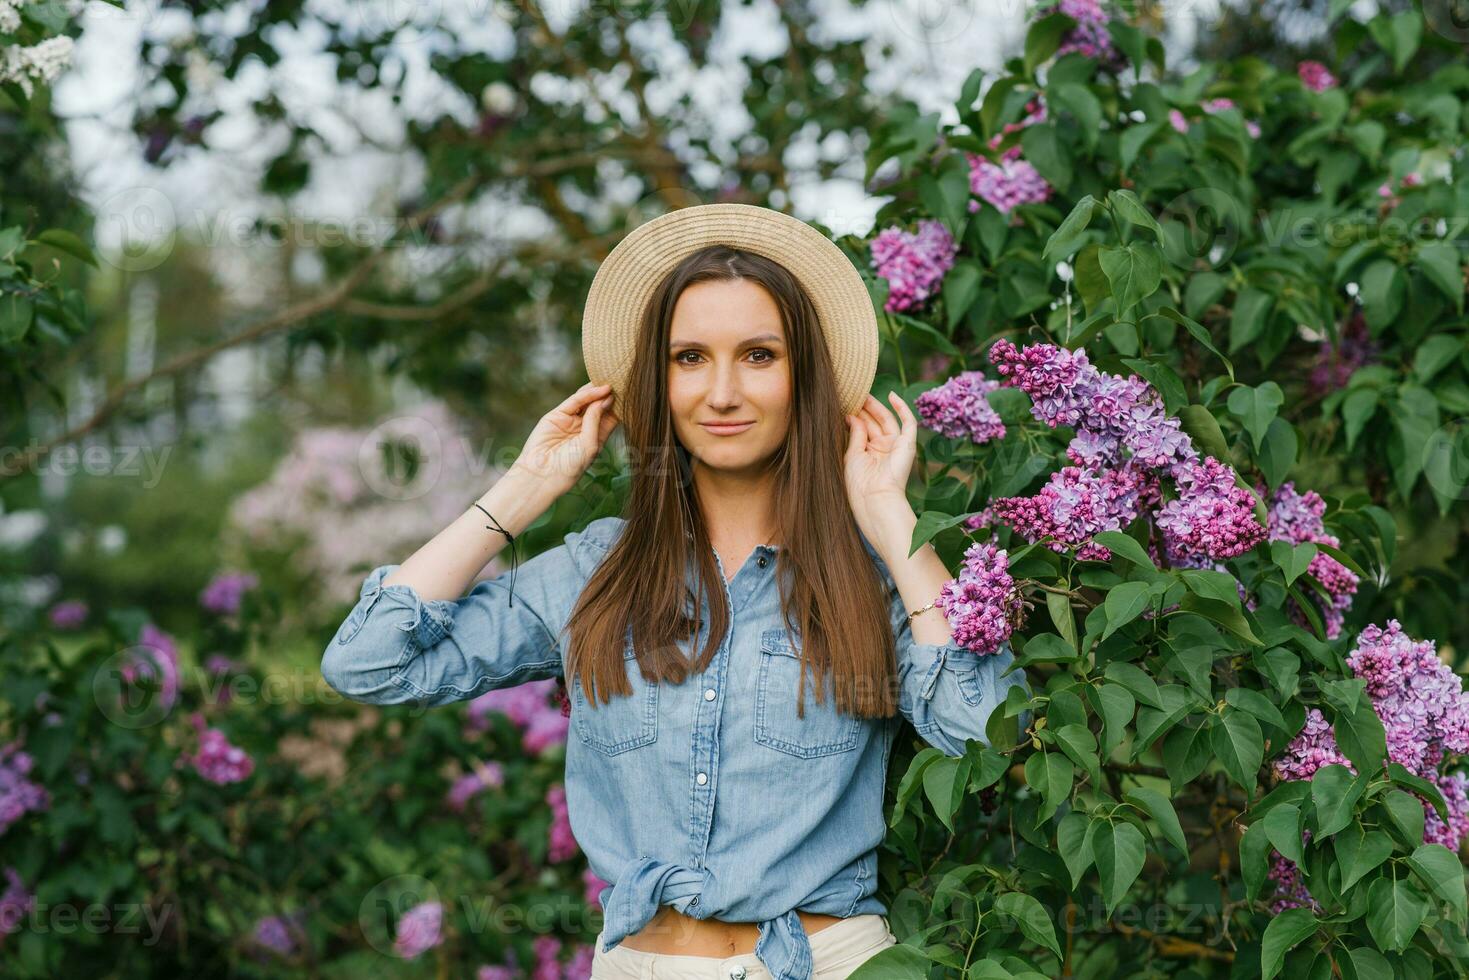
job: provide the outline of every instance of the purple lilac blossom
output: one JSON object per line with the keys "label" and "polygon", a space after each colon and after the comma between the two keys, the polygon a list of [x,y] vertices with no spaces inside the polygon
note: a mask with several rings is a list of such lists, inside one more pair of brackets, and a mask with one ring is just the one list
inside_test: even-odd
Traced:
{"label": "purple lilac blossom", "polygon": [[1022,598],[1008,570],[1007,552],[991,544],[976,542],[967,547],[959,576],[944,584],[936,601],[952,630],[954,644],[984,654],[996,653],[1012,634],[1023,612]]}
{"label": "purple lilac blossom", "polygon": [[599,897],[602,889],[611,884],[601,879],[589,866],[583,870],[581,878],[584,888],[584,899],[588,906],[594,909],[600,908]]}
{"label": "purple lilac blossom", "polygon": [[0,747],[0,836],[28,812],[44,811],[50,807],[50,796],[46,788],[28,778],[34,764],[32,756],[22,749],[17,740]]}
{"label": "purple lilac blossom", "polygon": [[511,967],[498,965],[482,965],[477,971],[475,980],[515,980],[517,974]]}
{"label": "purple lilac blossom", "polygon": [[[1003,157],[997,164],[971,151],[965,151],[970,170],[970,192],[1007,216],[1017,205],[1045,202],[1052,196],[1053,188],[1030,163],[1022,159]],[[979,211],[980,202],[970,198],[967,209],[972,213]]]}
{"label": "purple lilac blossom", "polygon": [[1360,304],[1339,333],[1338,343],[1333,344],[1330,338],[1323,339],[1318,347],[1317,358],[1308,378],[1308,391],[1316,395],[1324,395],[1345,386],[1357,369],[1375,360],[1380,349],[1373,341]]}
{"label": "purple lilac blossom", "polygon": [[[1293,481],[1285,481],[1267,500],[1269,540],[1282,540],[1294,545],[1308,542],[1340,547],[1339,538],[1326,533],[1322,518],[1327,504],[1315,491],[1296,492]],[[1336,639],[1340,634],[1346,612],[1350,607],[1359,582],[1358,576],[1330,555],[1321,550],[1312,559],[1306,571],[1324,587],[1331,598],[1330,606],[1324,607],[1312,597],[1323,618],[1327,639]],[[1292,599],[1287,611],[1292,620],[1303,626],[1308,625],[1307,617]],[[1266,490],[1261,483],[1256,490],[1264,496]]]}
{"label": "purple lilac blossom", "polygon": [[89,613],[89,608],[87,603],[81,600],[66,600],[55,604],[50,609],[48,614],[51,625],[59,630],[74,630],[80,628],[84,623]]}
{"label": "purple lilac blossom", "polygon": [[571,829],[564,785],[556,784],[548,788],[545,799],[552,812],[552,822],[549,832],[548,861],[557,862],[569,859],[580,853],[580,849]]}
{"label": "purple lilac blossom", "polygon": [[1306,87],[1317,93],[1336,87],[1338,82],[1325,65],[1318,61],[1310,60],[1303,60],[1298,65],[1297,72],[1300,79]]}
{"label": "purple lilac blossom", "polygon": [[177,645],[173,637],[151,623],[146,623],[141,628],[137,644],[128,651],[128,656],[119,669],[119,673],[127,683],[132,684],[145,679],[156,685],[164,708],[171,708],[176,701],[181,684]]}
{"label": "purple lilac blossom", "polygon": [[446,796],[447,804],[457,812],[463,812],[470,799],[487,788],[503,786],[503,765],[496,761],[476,764],[474,771],[459,777],[452,785]]}
{"label": "purple lilac blossom", "polygon": [[[1440,767],[1450,754],[1469,754],[1469,692],[1464,692],[1460,678],[1437,655],[1433,641],[1415,641],[1402,632],[1399,621],[1393,619],[1383,628],[1373,624],[1363,629],[1346,661],[1354,676],[1365,679],[1365,690],[1385,729],[1388,759],[1437,787],[1448,805],[1446,822],[1425,799],[1425,842],[1441,844],[1457,852],[1469,836],[1469,799],[1465,798],[1466,778],[1463,773],[1442,773]],[[1310,708],[1303,728],[1271,766],[1281,779],[1310,779],[1323,765],[1340,764],[1355,773],[1355,769],[1339,750],[1330,725],[1318,709]],[[1300,897],[1292,892],[1278,898],[1278,908],[1295,907]],[[1271,876],[1290,888],[1296,879],[1281,874]]]}
{"label": "purple lilac blossom", "polygon": [[252,940],[255,945],[271,952],[280,957],[289,957],[295,954],[300,946],[301,922],[304,917],[303,912],[299,910],[287,915],[274,915],[261,918],[257,921],[252,934]]}
{"label": "purple lilac blossom", "polygon": [[555,936],[544,935],[536,938],[532,944],[536,962],[531,974],[531,980],[562,980],[562,969],[558,958],[563,942]]}
{"label": "purple lilac blossom", "polygon": [[1004,438],[1006,430],[999,416],[986,398],[986,393],[1000,388],[1000,382],[986,378],[980,371],[963,371],[937,387],[924,392],[914,400],[923,425],[949,438],[966,439],[978,444]]}
{"label": "purple lilac blossom", "polygon": [[531,754],[538,754],[552,746],[564,744],[569,727],[569,712],[564,712],[561,706],[549,703],[548,696],[560,687],[560,679],[544,679],[486,693],[470,701],[466,726],[470,732],[483,732],[491,726],[487,715],[492,711],[504,714],[522,733],[522,749]]}
{"label": "purple lilac blossom", "polygon": [[233,615],[238,613],[245,593],[256,587],[259,579],[254,574],[246,572],[227,571],[217,574],[200,593],[200,603],[205,610],[222,615]]}
{"label": "purple lilac blossom", "polygon": [[0,893],[0,937],[18,931],[25,916],[34,908],[35,896],[27,890],[23,880],[15,868],[7,867],[4,873],[7,885],[3,893]]}
{"label": "purple lilac blossom", "polygon": [[1067,466],[1052,474],[1047,484],[1031,497],[993,498],[989,506],[994,518],[1012,527],[1030,542],[1050,538],[1046,546],[1057,552],[1077,550],[1079,559],[1104,561],[1110,558],[1109,550],[1091,541],[1092,536],[1103,531],[1123,529],[1154,500],[1156,480],[1137,467],[1129,465],[1118,469],[1091,470],[1076,466]]}
{"label": "purple lilac blossom", "polygon": [[416,905],[404,912],[398,922],[394,945],[395,952],[402,958],[411,959],[440,944],[442,940],[443,905],[436,901],[427,901]]}
{"label": "purple lilac blossom", "polygon": [[254,760],[243,750],[231,744],[223,732],[216,728],[207,727],[202,715],[196,712],[191,717],[191,722],[198,733],[199,747],[195,754],[184,753],[181,757],[182,762],[192,765],[201,776],[208,781],[220,785],[239,782],[247,778],[253,772]]}
{"label": "purple lilac blossom", "polygon": [[1074,51],[1094,59],[1102,66],[1114,72],[1125,66],[1126,62],[1113,43],[1106,26],[1109,19],[1098,0],[1061,0],[1056,9],[1076,21],[1076,26],[1066,34],[1057,50],[1058,57]]}
{"label": "purple lilac blossom", "polygon": [[883,229],[870,243],[872,265],[880,276],[889,282],[889,292],[883,308],[888,312],[905,311],[919,307],[937,292],[947,271],[953,266],[959,247],[944,224],[935,220],[925,219],[919,221],[916,235],[896,226]]}
{"label": "purple lilac blossom", "polygon": [[1266,531],[1254,515],[1255,496],[1247,489],[1236,485],[1233,468],[1209,456],[1198,463],[1190,464],[1176,478],[1180,496],[1165,503],[1157,512],[1156,523],[1171,547],[1184,555],[1217,559],[1234,557],[1251,549],[1265,538]]}

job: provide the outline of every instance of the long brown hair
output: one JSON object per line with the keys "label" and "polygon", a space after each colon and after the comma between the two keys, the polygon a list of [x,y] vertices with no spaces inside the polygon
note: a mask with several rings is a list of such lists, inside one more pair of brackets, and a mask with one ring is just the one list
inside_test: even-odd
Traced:
{"label": "long brown hair", "polygon": [[[629,623],[639,666],[646,680],[680,684],[690,672],[702,672],[717,652],[729,625],[730,609],[693,485],[690,453],[677,441],[669,409],[666,361],[674,306],[686,286],[699,282],[744,279],[764,287],[779,307],[791,361],[793,402],[787,439],[774,457],[778,553],[776,569],[786,630],[794,624],[804,667],[796,705],[804,705],[806,673],[832,678],[838,711],[857,717],[891,717],[896,711],[895,651],[884,585],[862,541],[844,489],[843,460],[848,437],[826,343],[810,298],[792,274],[772,259],[718,244],[690,254],[665,277],[645,310],[621,413],[632,470],[623,531],[588,582],[572,611],[566,675],[579,678],[591,704],[631,693],[623,653]],[[691,663],[676,644],[697,637],[699,604],[685,587],[689,557],[697,563],[699,590],[709,598],[710,631],[704,648]],[[825,684],[816,684],[816,699],[824,704]]]}

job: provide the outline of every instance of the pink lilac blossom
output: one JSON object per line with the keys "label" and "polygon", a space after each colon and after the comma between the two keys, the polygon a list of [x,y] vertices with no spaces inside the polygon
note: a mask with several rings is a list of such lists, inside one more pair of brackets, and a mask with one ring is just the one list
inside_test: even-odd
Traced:
{"label": "pink lilac blossom", "polygon": [[45,787],[29,778],[34,762],[30,754],[23,750],[18,741],[13,741],[0,747],[0,836],[28,812],[44,811],[50,807],[50,796]]}
{"label": "pink lilac blossom", "polygon": [[[1047,119],[1048,111],[1042,96],[1038,95],[1025,106],[1026,114],[1019,122],[1005,124],[1000,131],[989,140],[987,145],[993,150],[999,151],[1000,145],[1009,134],[1020,131],[1030,126]],[[1018,160],[1022,151],[1018,143],[998,153],[1001,162]],[[970,211],[976,210],[976,206],[971,206]]]}
{"label": "pink lilac blossom", "polygon": [[1298,64],[1297,72],[1298,76],[1305,86],[1314,92],[1322,92],[1337,86],[1338,81],[1322,62],[1311,60],[1304,60]]}
{"label": "pink lilac blossom", "polygon": [[233,615],[239,613],[244,594],[258,585],[258,577],[252,573],[227,571],[216,575],[200,593],[200,604],[205,610],[221,615]]}
{"label": "pink lilac blossom", "polygon": [[[1365,679],[1365,691],[1385,729],[1388,759],[1437,787],[1447,803],[1445,821],[1425,798],[1425,840],[1458,851],[1469,836],[1469,799],[1465,796],[1466,778],[1462,772],[1444,773],[1439,769],[1451,753],[1461,756],[1469,752],[1469,692],[1463,691],[1461,679],[1437,655],[1433,641],[1415,641],[1402,632],[1399,621],[1393,619],[1383,628],[1373,624],[1363,629],[1346,661],[1354,676]],[[1271,766],[1280,779],[1310,779],[1323,765],[1340,764],[1355,773],[1355,769],[1339,750],[1331,727],[1318,709],[1310,708],[1303,728]],[[1280,898],[1286,908],[1299,901],[1298,895],[1288,894]],[[1278,881],[1288,885],[1295,880],[1276,875]]]}
{"label": "pink lilac blossom", "polygon": [[1057,553],[1076,549],[1080,559],[1105,561],[1110,558],[1110,550],[1090,540],[1099,532],[1123,529],[1156,499],[1155,479],[1137,467],[1129,465],[1120,468],[1095,470],[1074,466],[1067,466],[1052,474],[1047,484],[1031,497],[994,498],[988,505],[994,519],[1009,525],[1031,542],[1049,538],[1046,546]]}
{"label": "pink lilac blossom", "polygon": [[871,260],[877,274],[888,281],[889,292],[883,308],[888,312],[905,311],[919,307],[937,292],[947,271],[952,267],[959,248],[944,223],[925,218],[919,222],[916,234],[895,226],[883,229],[871,242]]}
{"label": "pink lilac blossom", "polygon": [[476,763],[474,771],[464,775],[455,780],[446,796],[447,804],[457,812],[463,812],[471,798],[488,788],[497,788],[503,786],[503,766],[498,761]]}
{"label": "pink lilac blossom", "polygon": [[221,730],[207,726],[201,714],[195,712],[190,719],[198,734],[199,747],[196,753],[183,753],[180,758],[181,762],[192,766],[202,777],[210,782],[221,785],[243,781],[253,772],[254,761],[244,750],[232,745]]}
{"label": "pink lilac blossom", "polygon": [[[1273,914],[1277,915],[1288,909],[1306,907],[1317,913],[1322,912],[1322,907],[1311,895],[1303,880],[1300,870],[1292,861],[1277,852],[1272,855],[1267,877],[1276,883],[1277,891],[1269,906]],[[1310,839],[1310,830],[1303,830],[1303,841]]]}
{"label": "pink lilac blossom", "polygon": [[959,576],[944,583],[936,600],[952,630],[954,644],[984,654],[996,653],[1011,636],[1023,613],[1023,600],[1008,570],[1008,554],[990,543],[976,542],[967,547]]}
{"label": "pink lilac blossom", "polygon": [[569,859],[580,853],[580,849],[571,829],[564,785],[554,784],[548,788],[545,799],[552,812],[552,822],[549,832],[548,860],[557,862]]}
{"label": "pink lilac blossom", "polygon": [[584,888],[584,899],[587,905],[595,909],[600,907],[599,897],[602,889],[610,884],[599,877],[591,868],[587,867],[583,871],[581,877]]}
{"label": "pink lilac blossom", "polygon": [[442,942],[442,927],[443,905],[436,901],[427,901],[416,905],[404,912],[398,921],[393,950],[403,959],[413,959]]}
{"label": "pink lilac blossom", "polygon": [[924,392],[914,400],[923,425],[949,438],[966,439],[978,444],[1004,438],[1006,430],[998,414],[986,399],[986,393],[998,389],[1000,382],[986,378],[980,371],[963,371],[937,387]]}
{"label": "pink lilac blossom", "polygon": [[15,868],[7,867],[4,872],[7,884],[4,892],[0,894],[0,937],[18,931],[25,916],[34,908],[35,896],[26,889],[23,879]]}
{"label": "pink lilac blossom", "polygon": [[[1395,192],[1390,179],[1380,185],[1377,190],[1378,196],[1385,199],[1382,210],[1386,211],[1396,207],[1401,201],[1401,197]],[[1423,177],[1415,170],[1404,175],[1399,184],[1398,190],[1403,190],[1412,187],[1421,186]]]}
{"label": "pink lilac blossom", "polygon": [[1098,0],[1061,0],[1056,9],[1076,21],[1076,26],[1065,35],[1057,51],[1058,56],[1076,52],[1094,59],[1103,67],[1115,72],[1125,66],[1125,60],[1115,46],[1106,27],[1109,18]]}
{"label": "pink lilac blossom", "polygon": [[470,701],[466,726],[472,732],[482,732],[489,729],[488,712],[502,712],[522,733],[522,749],[531,754],[538,754],[553,746],[564,744],[569,726],[569,713],[548,701],[548,694],[560,686],[557,679],[546,679],[524,683],[514,687],[491,691]]}
{"label": "pink lilac blossom", "polygon": [[[1200,104],[1201,109],[1207,114],[1211,115],[1226,110],[1237,108],[1235,104],[1231,99],[1221,97],[1209,100]],[[1175,108],[1170,110],[1168,114],[1168,120],[1173,129],[1180,134],[1186,134],[1190,127],[1190,122],[1183,112]],[[1256,139],[1260,137],[1262,130],[1255,120],[1244,119],[1244,126],[1251,138]]]}
{"label": "pink lilac blossom", "polygon": [[252,941],[256,946],[269,951],[280,957],[289,957],[295,954],[301,945],[303,913],[299,910],[288,915],[274,915],[261,918],[257,921],[252,934]]}
{"label": "pink lilac blossom", "polygon": [[536,938],[532,943],[536,964],[531,973],[531,980],[563,980],[561,965],[558,958],[563,942],[555,936],[544,935]]}
{"label": "pink lilac blossom", "polygon": [[1164,504],[1157,513],[1156,523],[1172,549],[1189,556],[1219,559],[1234,557],[1250,550],[1264,539],[1266,530],[1254,516],[1255,497],[1248,489],[1237,486],[1233,468],[1209,456],[1198,463],[1190,464],[1176,478],[1180,497]]}
{"label": "pink lilac blossom", "polygon": [[[1286,541],[1294,545],[1308,542],[1340,547],[1339,538],[1326,533],[1322,518],[1327,504],[1315,491],[1296,492],[1293,481],[1285,481],[1267,500],[1269,539]],[[1324,607],[1312,596],[1324,622],[1327,639],[1336,639],[1340,634],[1346,612],[1350,607],[1359,582],[1358,577],[1336,559],[1322,551],[1312,558],[1307,570],[1325,589],[1331,598],[1330,605]],[[1307,619],[1297,604],[1292,599],[1287,611],[1292,620],[1303,626],[1309,625]],[[1262,483],[1256,489],[1263,496],[1266,492]]]}
{"label": "pink lilac blossom", "polygon": [[475,980],[516,980],[516,971],[510,967],[495,965],[482,965],[477,971]]}
{"label": "pink lilac blossom", "polygon": [[573,949],[573,953],[566,963],[562,980],[587,980],[591,975],[591,969],[594,956],[594,948],[588,944],[577,944]]}
{"label": "pink lilac blossom", "polygon": [[1189,127],[1189,123],[1187,119],[1181,111],[1175,108],[1170,110],[1168,114],[1168,119],[1170,124],[1175,131],[1181,134],[1187,134]]}
{"label": "pink lilac blossom", "polygon": [[141,628],[136,645],[129,650],[118,672],[126,683],[134,685],[143,679],[156,686],[163,708],[171,708],[177,698],[181,684],[177,645],[173,637],[151,623],[146,623]]}
{"label": "pink lilac blossom", "polygon": [[1314,395],[1323,395],[1345,386],[1357,369],[1375,360],[1379,349],[1372,339],[1361,307],[1357,305],[1352,315],[1340,331],[1338,343],[1333,344],[1330,338],[1323,339],[1318,347],[1317,358],[1308,378],[1308,390]]}
{"label": "pink lilac blossom", "polygon": [[89,613],[89,608],[87,603],[81,600],[66,600],[55,604],[50,609],[48,614],[51,625],[59,630],[74,630],[80,628],[84,623]]}
{"label": "pink lilac blossom", "polygon": [[[970,192],[1006,215],[1021,204],[1046,202],[1052,196],[1054,189],[1029,162],[1018,158],[1002,158],[998,164],[970,151],[965,151],[970,170]],[[968,210],[972,213],[977,212],[981,206],[979,202],[971,198],[968,203]]]}

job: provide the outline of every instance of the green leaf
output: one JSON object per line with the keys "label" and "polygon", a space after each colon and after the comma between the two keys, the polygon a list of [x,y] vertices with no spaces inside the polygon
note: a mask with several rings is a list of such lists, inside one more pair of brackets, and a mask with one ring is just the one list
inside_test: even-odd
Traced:
{"label": "green leaf", "polygon": [[1270,843],[1263,827],[1257,822],[1248,826],[1241,836],[1239,848],[1241,873],[1245,884],[1245,897],[1252,897],[1259,894],[1260,890],[1268,875]]}
{"label": "green leaf", "polygon": [[1396,830],[1400,840],[1410,847],[1416,847],[1423,841],[1425,821],[1425,815],[1421,803],[1418,798],[1403,790],[1393,789],[1383,796],[1381,801],[1387,811],[1389,818],[1388,825],[1390,829]]}
{"label": "green leaf", "polygon": [[1143,243],[1133,243],[1122,246],[1106,245],[1099,250],[1098,257],[1116,303],[1119,316],[1125,316],[1137,303],[1156,292],[1161,281],[1162,261],[1156,246]]}
{"label": "green leaf", "polygon": [[1462,316],[1465,289],[1462,264],[1456,247],[1446,241],[1431,241],[1419,247],[1416,257],[1418,268],[1455,304],[1457,312]]}
{"label": "green leaf", "polygon": [[1347,827],[1352,822],[1355,806],[1366,789],[1366,779],[1356,777],[1345,766],[1338,764],[1329,764],[1318,769],[1311,779],[1312,797],[1316,812],[1317,825],[1316,834],[1317,838],[1333,835]]}
{"label": "green leaf", "polygon": [[1124,172],[1130,171],[1143,147],[1162,127],[1162,122],[1146,121],[1128,126],[1122,131],[1119,141],[1119,155],[1121,167]]}
{"label": "green leaf", "polygon": [[[1232,362],[1216,347],[1208,330],[1193,319],[1169,307],[1163,307],[1158,310],[1157,314],[1183,325],[1190,335],[1218,358],[1224,364],[1231,383],[1235,380]],[[1191,292],[1194,284],[1209,274],[1199,274],[1190,285]],[[1219,282],[1219,290],[1223,291],[1223,277],[1214,276]]]}
{"label": "green leaf", "polygon": [[1160,792],[1144,787],[1138,787],[1124,793],[1124,799],[1140,808],[1155,820],[1163,836],[1175,846],[1186,857],[1190,852],[1174,807],[1171,801]]}
{"label": "green leaf", "polygon": [[1270,919],[1263,933],[1261,941],[1261,956],[1262,980],[1272,980],[1281,970],[1287,952],[1318,930],[1318,923],[1309,908],[1296,908],[1284,911]]}
{"label": "green leaf", "polygon": [[1253,716],[1231,707],[1224,710],[1211,727],[1211,743],[1227,774],[1248,793],[1254,792],[1259,768],[1263,761],[1264,741],[1259,724]]}
{"label": "green leaf", "polygon": [[950,831],[954,832],[953,815],[962,801],[962,795],[955,793],[955,779],[961,759],[954,757],[945,757],[928,766],[923,772],[923,790],[936,815]]}
{"label": "green leaf", "polygon": [[1363,701],[1350,711],[1338,711],[1333,721],[1333,728],[1340,749],[1353,764],[1358,773],[1377,773],[1382,767],[1386,754],[1385,733],[1381,720],[1369,703]]}
{"label": "green leaf", "polygon": [[942,290],[947,321],[947,328],[951,335],[955,327],[968,311],[979,294],[984,273],[982,267],[972,260],[961,259],[946,273],[942,286]]}
{"label": "green leaf", "polygon": [[1465,869],[1455,854],[1442,845],[1426,843],[1419,846],[1407,859],[1409,865],[1423,880],[1434,894],[1448,903],[1461,920],[1469,911],[1466,907]]}
{"label": "green leaf", "polygon": [[1302,826],[1302,816],[1300,808],[1292,803],[1283,803],[1269,810],[1260,821],[1261,826],[1270,842],[1275,849],[1298,866],[1304,865]]}
{"label": "green leaf", "polygon": [[1187,569],[1180,572],[1181,579],[1190,590],[1201,597],[1208,598],[1238,608],[1240,604],[1238,581],[1233,575],[1209,569]]}
{"label": "green leaf", "polygon": [[1088,194],[1081,198],[1056,230],[1048,239],[1042,253],[1042,264],[1048,267],[1071,253],[1074,249],[1076,241],[1089,224],[1097,208],[1098,203],[1092,195]]}
{"label": "green leaf", "polygon": [[1020,143],[1024,157],[1059,193],[1064,194],[1071,184],[1073,175],[1072,164],[1069,153],[1060,140],[1054,122],[1032,123],[1022,131]]}
{"label": "green leaf", "polygon": [[1034,75],[1035,69],[1054,55],[1059,48],[1063,36],[1074,27],[1075,21],[1063,14],[1053,13],[1034,22],[1026,33],[1024,44],[1024,55],[1025,74],[1029,76]]}
{"label": "green leaf", "polygon": [[1094,688],[1104,723],[1100,752],[1103,759],[1107,759],[1125,737],[1127,727],[1132,721],[1136,705],[1135,698],[1127,689],[1115,683],[1106,683],[1098,685]]}
{"label": "green leaf", "polygon": [[1108,593],[1104,601],[1107,623],[1101,640],[1105,640],[1119,628],[1136,619],[1150,605],[1151,597],[1147,584],[1140,582],[1124,582],[1112,588]]}
{"label": "green leaf", "polygon": [[1238,605],[1205,598],[1191,593],[1182,597],[1179,603],[1180,610],[1196,614],[1220,625],[1252,646],[1259,646],[1263,643],[1253,632]]}
{"label": "green leaf", "polygon": [[1080,881],[1087,868],[1091,865],[1093,858],[1089,833],[1090,821],[1086,814],[1074,810],[1062,818],[1057,829],[1057,848],[1069,872],[1073,889],[1079,886]]}
{"label": "green leaf", "polygon": [[1105,677],[1127,689],[1139,701],[1155,708],[1163,709],[1165,706],[1160,697],[1158,686],[1152,677],[1134,664],[1123,661],[1114,661],[1106,666],[1104,673]]}
{"label": "green leaf", "polygon": [[1343,968],[1343,977],[1347,980],[1394,980],[1395,975],[1391,965],[1381,953],[1368,946],[1357,946],[1346,951],[1346,957],[1337,961]]}
{"label": "green leaf", "polygon": [[1285,479],[1296,462],[1299,444],[1299,440],[1294,427],[1283,418],[1277,417],[1271,421],[1257,459],[1258,465],[1266,477],[1266,483],[1272,489],[1279,486]]}
{"label": "green leaf", "polygon": [[1318,549],[1313,542],[1305,542],[1295,546],[1285,540],[1275,540],[1270,543],[1272,562],[1284,572],[1286,584],[1290,584],[1306,572],[1311,562],[1318,553]]}
{"label": "green leaf", "polygon": [[1103,531],[1093,536],[1093,540],[1112,551],[1115,556],[1125,559],[1148,571],[1157,572],[1157,568],[1143,547],[1132,537],[1121,531]]}
{"label": "green leaf", "polygon": [[1097,822],[1092,838],[1092,848],[1101,883],[1106,915],[1110,916],[1137,877],[1143,866],[1145,857],[1145,843],[1141,831],[1130,822],[1120,821],[1113,823]]}
{"label": "green leaf", "polygon": [[1284,393],[1274,381],[1267,381],[1257,387],[1239,386],[1230,391],[1227,402],[1230,412],[1241,419],[1245,429],[1252,436],[1255,451],[1258,453],[1265,434],[1284,402]]}
{"label": "green leaf", "polygon": [[72,232],[62,229],[47,229],[36,236],[35,241],[43,243],[81,260],[94,268],[99,268],[98,262],[90,247]]}
{"label": "green leaf", "polygon": [[1464,337],[1455,335],[1439,334],[1429,338],[1419,345],[1414,355],[1414,372],[1418,380],[1423,383],[1429,382],[1437,373],[1464,353],[1466,346]]}
{"label": "green leaf", "polygon": [[1359,285],[1365,322],[1374,336],[1396,319],[1401,310],[1406,290],[1406,280],[1397,264],[1390,259],[1380,259],[1369,266],[1362,274]]}
{"label": "green leaf", "polygon": [[1379,405],[1379,394],[1376,389],[1363,387],[1350,391],[1342,403],[1342,414],[1345,425],[1346,442],[1348,450],[1352,449],[1362,430],[1375,414]]}
{"label": "green leaf", "polygon": [[1280,711],[1265,695],[1253,689],[1236,687],[1226,691],[1225,696],[1226,703],[1249,713],[1259,720],[1265,722],[1283,730],[1287,728],[1286,722]]}
{"label": "green leaf", "polygon": [[1229,464],[1232,458],[1227,443],[1217,421],[1207,408],[1201,405],[1189,405],[1182,409],[1178,414],[1182,428],[1191,438],[1195,446],[1201,453]]}
{"label": "green leaf", "polygon": [[1106,201],[1116,214],[1131,224],[1149,229],[1160,244],[1163,240],[1163,232],[1158,222],[1133,191],[1125,189],[1113,189],[1107,194]]}
{"label": "green leaf", "polygon": [[1379,866],[1392,853],[1393,844],[1387,833],[1376,829],[1367,831],[1358,824],[1351,824],[1333,838],[1333,845],[1342,876],[1341,889],[1344,893],[1366,875]]}
{"label": "green leaf", "polygon": [[1060,960],[1062,955],[1052,922],[1042,905],[1033,897],[1021,892],[1010,892],[1001,895],[995,900],[994,907],[995,911],[1016,921],[1019,925],[1022,933],[1030,940],[1049,949]]}
{"label": "green leaf", "polygon": [[1274,301],[1274,296],[1270,293],[1247,286],[1237,295],[1230,325],[1228,350],[1231,354],[1256,340],[1263,331],[1268,314]]}
{"label": "green leaf", "polygon": [[915,525],[910,545],[909,557],[916,553],[924,544],[929,542],[939,533],[964,521],[968,515],[951,515],[934,510],[925,510],[919,516]]}
{"label": "green leaf", "polygon": [[1061,803],[1070,794],[1074,777],[1074,765],[1062,752],[1039,752],[1033,754],[1027,759],[1024,770],[1028,786],[1040,793],[1044,802],[1038,815],[1038,822],[1049,820]]}
{"label": "green leaf", "polygon": [[1369,931],[1379,947],[1386,950],[1398,952],[1405,950],[1427,915],[1428,903],[1425,895],[1408,880],[1383,877],[1373,882],[1369,889],[1369,900],[1366,920]]}

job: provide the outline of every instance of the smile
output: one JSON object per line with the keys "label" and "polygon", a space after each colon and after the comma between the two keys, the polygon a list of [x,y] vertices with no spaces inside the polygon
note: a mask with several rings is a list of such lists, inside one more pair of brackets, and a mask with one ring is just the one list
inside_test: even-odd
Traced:
{"label": "smile", "polygon": [[753,421],[739,423],[701,423],[701,426],[711,433],[719,435],[732,435],[740,433],[754,425]]}

